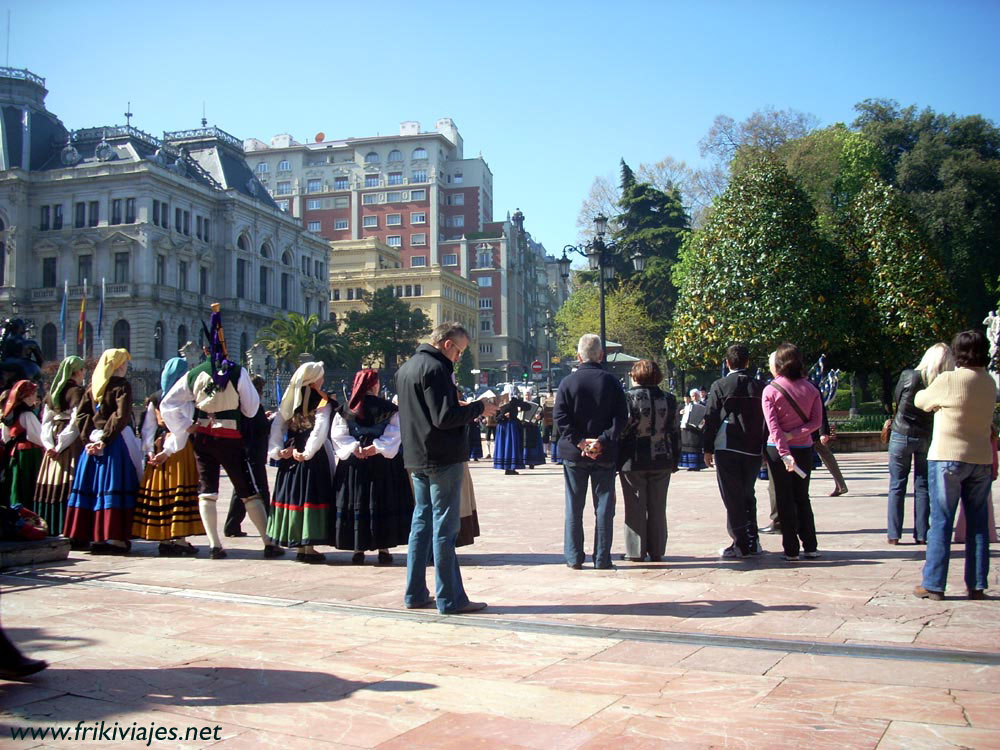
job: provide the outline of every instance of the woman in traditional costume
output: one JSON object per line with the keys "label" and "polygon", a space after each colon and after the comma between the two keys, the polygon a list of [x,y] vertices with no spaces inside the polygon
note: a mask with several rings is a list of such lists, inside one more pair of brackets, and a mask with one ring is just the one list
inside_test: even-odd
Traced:
{"label": "woman in traditional costume", "polygon": [[141,447],[132,427],[132,389],[125,377],[130,356],[126,349],[110,349],[103,352],[94,371],[91,384],[78,409],[75,424],[86,446],[79,460],[68,505],[64,534],[78,546],[90,543],[91,554],[127,555],[129,551],[141,459]]}
{"label": "woman in traditional costume", "polygon": [[469,459],[478,462],[483,456],[483,452],[480,427],[480,419],[472,421],[468,426]]}
{"label": "woman in traditional costume", "polygon": [[45,450],[35,488],[34,501],[35,511],[45,520],[52,535],[60,535],[64,527],[67,505],[77,465],[83,444],[74,423],[74,413],[84,396],[84,360],[77,356],[69,356],[61,362],[44,403],[41,438]]}
{"label": "woman in traditional costume", "polygon": [[176,357],[168,361],[161,375],[161,390],[148,397],[141,427],[142,446],[147,462],[138,493],[132,530],[133,536],[152,541],[159,541],[159,555],[166,557],[197,556],[197,549],[186,540],[185,536],[206,534],[200,517],[198,494],[198,471],[192,442],[186,439],[179,440],[166,428],[160,409],[161,399],[187,371],[187,359]]}
{"label": "woman in traditional costume", "polygon": [[43,454],[42,431],[41,424],[34,410],[38,403],[37,384],[28,380],[19,380],[11,387],[3,406],[2,427],[6,468],[0,484],[0,503],[9,506],[20,504],[29,509],[33,509],[33,500]]}
{"label": "woman in traditional costume", "polygon": [[681,430],[681,454],[679,466],[690,471],[698,471],[706,467],[704,461],[702,439],[706,408],[701,398],[701,391],[696,388],[690,390],[690,401],[685,405],[681,418],[680,426]]}
{"label": "woman in traditional costume", "polygon": [[529,469],[533,469],[537,465],[545,464],[545,450],[541,435],[539,424],[542,417],[542,404],[533,401],[534,395],[529,389],[525,396],[525,410],[522,422],[522,426],[524,438],[523,459]]}
{"label": "woman in traditional costume", "polygon": [[494,469],[503,469],[506,475],[513,475],[517,473],[516,469],[524,469],[524,438],[521,422],[518,418],[518,412],[527,408],[527,404],[515,394],[512,387],[508,385],[502,395],[509,398],[508,402],[502,406],[496,416],[497,421],[496,436],[494,447]]}
{"label": "woman in traditional costume", "polygon": [[379,396],[378,371],[371,369],[356,372],[350,402],[335,415],[331,435],[335,452],[339,460],[334,482],[336,498],[336,523],[333,542],[338,549],[354,551],[352,564],[363,564],[366,551],[378,549],[378,564],[391,564],[393,560],[388,548],[408,543],[414,502],[411,484],[399,453],[400,437],[398,406]]}
{"label": "woman in traditional costume", "polygon": [[279,461],[267,531],[274,544],[298,548],[297,561],[310,564],[325,562],[325,556],[314,549],[314,545],[330,543],[332,483],[334,458],[329,439],[332,414],[338,403],[322,391],[324,368],[322,363],[310,362],[301,365],[295,372],[284,394],[271,426],[268,457]]}

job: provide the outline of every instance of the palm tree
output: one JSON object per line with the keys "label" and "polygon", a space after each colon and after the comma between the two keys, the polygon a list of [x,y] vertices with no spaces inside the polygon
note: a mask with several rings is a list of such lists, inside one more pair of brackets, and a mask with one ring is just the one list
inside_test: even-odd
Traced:
{"label": "palm tree", "polygon": [[275,358],[279,363],[293,369],[298,365],[299,356],[307,352],[325,363],[328,369],[333,369],[343,358],[344,347],[343,342],[337,335],[337,323],[332,321],[323,322],[314,314],[307,317],[297,313],[289,313],[286,319],[277,319],[258,331],[256,343],[263,345]]}

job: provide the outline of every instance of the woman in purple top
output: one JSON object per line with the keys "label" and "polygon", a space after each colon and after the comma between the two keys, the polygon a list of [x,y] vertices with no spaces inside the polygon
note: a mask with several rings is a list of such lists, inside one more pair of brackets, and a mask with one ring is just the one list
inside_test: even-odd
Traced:
{"label": "woman in purple top", "polygon": [[809,495],[809,478],[812,468],[812,434],[822,425],[822,406],[819,392],[808,380],[800,351],[794,344],[782,343],[770,357],[771,372],[776,378],[763,390],[762,407],[769,434],[766,455],[768,469],[773,479],[785,560],[798,560],[801,540],[803,555],[808,558],[818,557],[816,531]]}

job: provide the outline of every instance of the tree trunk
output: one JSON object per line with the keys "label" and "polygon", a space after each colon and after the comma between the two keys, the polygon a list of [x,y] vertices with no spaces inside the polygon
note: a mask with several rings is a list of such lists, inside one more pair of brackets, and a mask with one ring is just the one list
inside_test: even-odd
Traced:
{"label": "tree trunk", "polygon": [[850,400],[849,417],[854,418],[859,416],[858,401],[858,379],[856,373],[851,373],[850,380]]}
{"label": "tree trunk", "polygon": [[882,383],[882,393],[881,398],[884,410],[887,415],[893,414],[892,403],[893,387],[892,374],[888,368],[882,367],[880,372]]}

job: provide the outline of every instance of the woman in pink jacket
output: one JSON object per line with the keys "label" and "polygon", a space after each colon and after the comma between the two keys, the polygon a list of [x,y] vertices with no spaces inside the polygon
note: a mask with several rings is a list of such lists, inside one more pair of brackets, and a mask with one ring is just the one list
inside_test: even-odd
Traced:
{"label": "woman in pink jacket", "polygon": [[770,357],[771,372],[776,377],[763,391],[762,404],[764,416],[769,432],[766,454],[768,469],[773,480],[785,559],[795,561],[799,559],[801,539],[803,557],[818,558],[816,531],[809,495],[809,478],[812,468],[812,434],[822,425],[822,406],[818,389],[809,382],[799,349],[791,343],[782,343]]}

